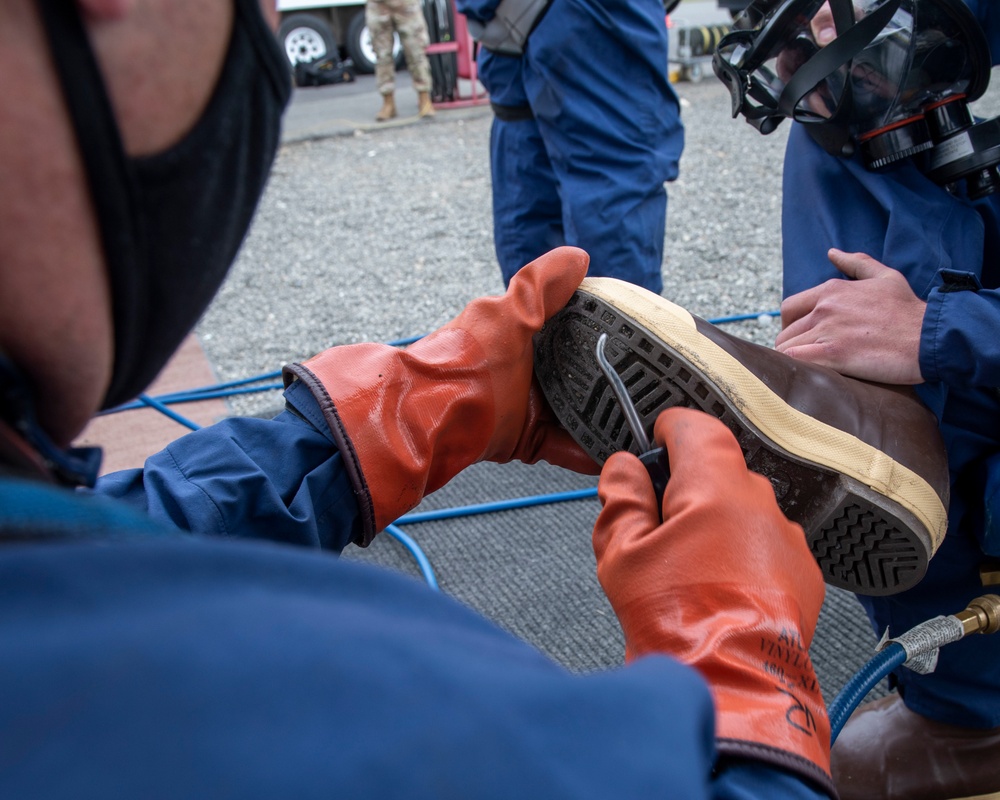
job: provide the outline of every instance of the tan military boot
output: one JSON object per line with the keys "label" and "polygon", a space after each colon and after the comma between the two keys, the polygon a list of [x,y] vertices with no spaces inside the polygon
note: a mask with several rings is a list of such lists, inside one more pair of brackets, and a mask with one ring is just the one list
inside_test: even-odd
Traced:
{"label": "tan military boot", "polygon": [[832,774],[841,800],[943,800],[1000,798],[1000,728],[982,730],[961,728],[929,720],[907,709],[898,695],[892,694],[861,706],[847,722],[832,749]]}
{"label": "tan military boot", "polygon": [[433,116],[436,114],[429,92],[418,92],[418,117],[428,117]]}
{"label": "tan military boot", "polygon": [[383,95],[383,106],[375,116],[376,121],[381,122],[391,119],[397,116],[397,111],[394,99],[394,95],[392,93]]}
{"label": "tan military boot", "polygon": [[673,406],[695,406],[721,419],[736,433],[749,467],[770,479],[784,514],[802,526],[827,583],[862,594],[888,596],[917,584],[945,534],[949,483],[946,454],[935,418],[911,390],[862,382],[733,337],[652,292],[612,278],[585,279],[565,309],[551,319],[535,338],[535,370],[547,400],[562,424],[600,465],[616,450],[638,450],[609,383],[597,363],[595,349],[600,333],[608,333],[605,355],[626,386],[648,436],[660,411]]}

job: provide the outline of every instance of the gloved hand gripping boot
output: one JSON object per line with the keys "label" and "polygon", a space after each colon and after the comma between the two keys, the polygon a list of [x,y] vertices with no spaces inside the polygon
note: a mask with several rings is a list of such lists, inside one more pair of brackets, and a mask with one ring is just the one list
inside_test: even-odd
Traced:
{"label": "gloved hand gripping boot", "polygon": [[361,528],[355,541],[366,546],[376,534],[468,466],[479,461],[535,463],[540,460],[593,475],[599,469],[554,418],[534,380],[532,339],[547,319],[564,306],[585,275],[589,260],[582,250],[565,247],[550,252],[518,271],[504,296],[480,298],[470,303],[456,319],[404,349],[380,344],[360,344],[330,348],[302,364],[285,367],[285,385],[296,379],[303,381],[316,398],[349,470],[361,513]]}
{"label": "gloved hand gripping boot", "polygon": [[888,596],[916,585],[946,533],[949,478],[947,458],[936,419],[909,387],[892,387],[856,380],[732,336],[658,295],[612,278],[587,278],[562,312],[552,319],[536,339],[536,367],[545,395],[559,419],[599,464],[617,449],[636,452],[634,440],[594,354],[599,334],[608,334],[605,356],[627,386],[633,405],[649,431],[661,410],[678,405],[699,408],[722,419],[737,436],[749,468],[769,478],[784,513],[802,527],[829,584],[862,594]]}
{"label": "gloved hand gripping boot", "polygon": [[666,445],[672,472],[659,508],[645,466],[627,451],[610,455],[601,474],[598,493],[603,505],[593,533],[598,577],[621,624],[625,638],[627,661],[653,654],[668,654],[697,669],[711,688],[716,709],[716,742],[720,754],[764,762],[798,773],[834,795],[830,775],[830,727],[819,686],[808,653],[824,595],[824,582],[800,527],[783,516],[768,480],[747,469],[739,443],[722,422],[698,410],[677,408],[662,412],[654,426],[655,441]]}

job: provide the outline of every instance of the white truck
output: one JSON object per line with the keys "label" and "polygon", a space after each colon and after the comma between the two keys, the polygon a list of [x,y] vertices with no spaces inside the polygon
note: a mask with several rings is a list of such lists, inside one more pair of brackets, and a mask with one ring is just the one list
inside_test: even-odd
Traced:
{"label": "white truck", "polygon": [[[374,73],[375,57],[366,23],[364,0],[329,0],[323,3],[316,0],[277,0],[277,8],[280,14],[279,40],[292,66],[301,61],[309,62],[336,54],[352,59],[356,72]],[[399,67],[403,67],[403,56],[398,34],[394,42],[394,53]]]}

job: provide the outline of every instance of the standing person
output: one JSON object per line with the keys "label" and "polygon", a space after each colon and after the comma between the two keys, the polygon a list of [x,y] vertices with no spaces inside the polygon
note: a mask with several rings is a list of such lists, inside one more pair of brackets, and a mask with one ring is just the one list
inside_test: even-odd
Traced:
{"label": "standing person", "polygon": [[420,0],[366,0],[365,17],[376,57],[376,76],[377,88],[383,99],[383,106],[376,115],[376,121],[386,121],[397,116],[395,101],[395,78],[394,33],[398,33],[414,89],[418,94],[418,116],[423,117],[434,116],[435,112],[431,98],[431,73],[426,51],[429,44],[429,35]]}
{"label": "standing person", "polygon": [[[741,52],[720,67],[744,113],[771,128],[783,116],[793,117],[784,163],[783,216],[784,303],[777,349],[801,361],[828,366],[852,376],[913,385],[938,416],[948,452],[952,485],[947,534],[923,581],[899,596],[861,598],[877,635],[899,633],[995,587],[1000,544],[995,522],[1000,518],[1000,356],[996,346],[1000,322],[1000,183],[965,131],[973,122],[964,105],[982,95],[1000,53],[1000,20],[994,3],[923,0],[847,4],[834,1],[800,16],[786,13],[784,31],[772,25],[765,49],[755,50],[753,32],[741,31],[732,39]],[[891,676],[894,693],[866,705],[850,719],[833,750],[834,777],[842,798],[955,798],[1000,793],[1000,637],[973,637],[942,650],[935,671],[925,675],[902,667]],[[755,87],[739,98],[739,83]],[[848,48],[847,33],[863,34]],[[763,71],[773,57],[772,82]],[[774,19],[794,4],[780,3]],[[958,178],[965,160],[970,180]]]}
{"label": "standing person", "polygon": [[619,277],[658,293],[662,290],[662,268],[667,207],[666,182],[676,179],[684,140],[678,99],[668,80],[668,42],[663,0],[564,0],[529,4],[539,16],[510,20],[509,15],[518,13],[516,0],[458,0],[457,8],[469,18],[471,31],[480,39],[479,75],[490,96],[495,115],[490,142],[495,249],[505,286],[520,267],[554,247],[565,244],[582,247],[592,256],[591,276]]}
{"label": "standing person", "polygon": [[[668,448],[674,476],[659,508],[643,464],[626,453],[611,459],[599,485],[604,509],[593,534],[600,579],[625,629],[629,665],[594,675],[574,675],[438,591],[388,571],[331,557],[352,541],[360,544],[474,461],[542,460],[585,471],[593,463],[552,417],[533,379],[533,336],[570,298],[587,270],[587,254],[568,247],[547,254],[518,272],[504,296],[475,299],[452,322],[403,350],[373,343],[334,348],[287,369],[286,411],[274,419],[231,419],[181,438],[137,469],[107,476],[89,491],[99,458],[68,446],[94,413],[135,396],[156,375],[220,286],[250,222],[279,141],[280,117],[290,91],[286,62],[262,13],[275,14],[272,0],[5,0],[0,6],[0,478],[0,794],[5,798],[221,797],[596,798],[815,798],[830,796],[828,722],[808,657],[824,586],[799,528],[782,516],[769,483],[747,471],[736,439],[722,424],[699,412],[679,408],[657,420],[656,438]],[[763,642],[796,654],[784,688],[758,654]]]}

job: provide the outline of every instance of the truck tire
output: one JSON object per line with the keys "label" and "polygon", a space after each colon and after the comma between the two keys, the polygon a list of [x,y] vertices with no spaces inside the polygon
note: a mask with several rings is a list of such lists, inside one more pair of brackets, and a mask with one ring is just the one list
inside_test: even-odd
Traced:
{"label": "truck tire", "polygon": [[[351,59],[357,72],[365,74],[372,74],[375,70],[375,61],[376,57],[372,46],[371,37],[365,21],[365,14],[362,9],[352,17],[348,25],[345,40],[345,47],[347,54]],[[402,70],[405,66],[405,57],[399,35],[394,32],[393,49],[396,68]]]}
{"label": "truck tire", "polygon": [[338,57],[338,52],[335,39],[327,23],[320,17],[306,13],[288,15],[281,21],[278,32],[278,39],[289,61],[291,67],[300,62],[310,62],[330,57]]}

